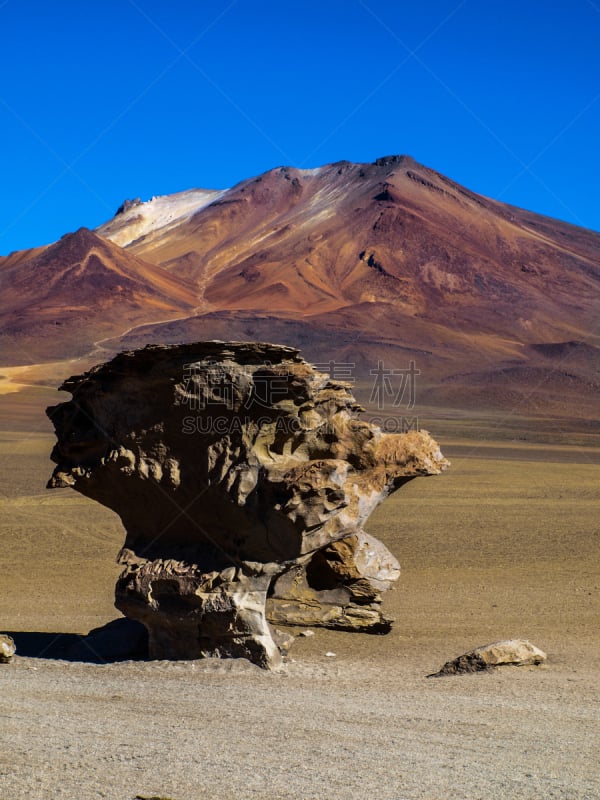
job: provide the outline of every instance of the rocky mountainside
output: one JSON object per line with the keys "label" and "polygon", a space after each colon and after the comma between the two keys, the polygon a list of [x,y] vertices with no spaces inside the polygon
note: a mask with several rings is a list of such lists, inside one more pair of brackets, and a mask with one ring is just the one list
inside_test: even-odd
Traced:
{"label": "rocky mountainside", "polygon": [[500,334],[522,341],[583,338],[597,320],[600,273],[600,236],[483,198],[404,156],[380,159],[373,165],[338,163],[316,170],[276,169],[233,188],[158,238],[144,235],[129,245],[128,250],[195,281],[207,280],[205,298],[212,308],[312,314],[371,304],[392,305],[396,312],[470,332]]}
{"label": "rocky mountainside", "polygon": [[86,354],[94,348],[94,342],[143,322],[189,314],[195,305],[195,286],[158,266],[145,261],[83,227],[47,247],[14,253],[0,260],[0,343],[3,364],[27,364]]}
{"label": "rocky mountainside", "polygon": [[217,199],[223,192],[207,190],[190,190],[170,195],[154,197],[144,203],[138,198],[125,201],[117,211],[115,217],[98,228],[97,233],[123,247],[143,238],[147,244],[151,241],[164,237],[170,229],[177,226],[204,207]]}
{"label": "rocky mountainside", "polygon": [[[100,307],[114,310],[100,319],[87,308],[85,330],[104,341],[102,355],[151,342],[166,343],[211,339],[268,340],[301,347],[311,361],[350,364],[356,381],[367,389],[379,362],[400,371],[413,360],[420,371],[421,404],[467,408],[494,408],[597,418],[597,394],[600,382],[600,234],[509,206],[476,194],[406,156],[390,156],[367,165],[341,162],[310,170],[278,168],[222,192],[193,190],[143,203],[130,203],[95,234],[86,233],[82,248],[98,249],[105,241],[104,262],[135,264],[136,275],[145,277],[145,291],[115,280],[85,296],[102,298]],[[53,329],[53,358],[75,354],[71,330],[84,313],[81,302],[66,293],[52,291],[38,312],[35,302],[40,262],[56,254],[61,244],[0,259],[2,287],[20,275],[32,302],[24,313],[14,294],[2,294],[0,301],[11,337],[5,348],[11,364],[23,363],[20,348],[22,336],[33,344],[43,328],[60,321]],[[76,343],[81,354],[88,339]]]}

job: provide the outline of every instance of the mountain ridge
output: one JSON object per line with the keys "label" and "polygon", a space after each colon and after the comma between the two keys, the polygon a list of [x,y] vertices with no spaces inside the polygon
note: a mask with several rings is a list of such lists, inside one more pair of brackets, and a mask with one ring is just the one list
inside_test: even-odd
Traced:
{"label": "mountain ridge", "polygon": [[[54,310],[72,318],[77,292],[111,274],[105,291],[97,287],[104,316],[111,308],[116,318],[99,320],[87,314],[88,342],[103,341],[99,356],[150,342],[174,342],[205,338],[255,338],[299,346],[310,360],[344,359],[358,365],[357,382],[368,383],[371,369],[382,355],[402,363],[408,353],[418,354],[429,401],[433,405],[541,408],[593,416],[594,395],[600,386],[600,234],[480,196],[408,156],[385,156],[368,165],[343,161],[308,170],[280,166],[223,191],[194,190],[130,205],[90,235],[78,233],[82,252],[72,280],[63,278],[66,295],[59,294]],[[59,272],[71,258],[62,239],[60,259],[51,247],[0,258],[0,282],[21,272],[30,285],[46,261]],[[1,298],[0,322],[24,311],[10,291]],[[54,330],[55,350],[63,355],[74,355],[66,337]],[[32,328],[40,321],[29,304],[24,324],[31,342],[37,338]],[[554,389],[542,380],[543,375],[556,377]],[[110,238],[126,243],[119,248]],[[100,268],[93,259],[100,252]]]}
{"label": "mountain ridge", "polygon": [[122,323],[150,321],[168,313],[191,311],[195,303],[195,287],[162,268],[144,261],[84,227],[46,247],[14,254],[0,260],[0,341],[3,353],[15,351],[17,363],[21,363],[19,356],[26,355],[29,361],[57,360],[56,356],[82,355],[92,349],[95,341]]}

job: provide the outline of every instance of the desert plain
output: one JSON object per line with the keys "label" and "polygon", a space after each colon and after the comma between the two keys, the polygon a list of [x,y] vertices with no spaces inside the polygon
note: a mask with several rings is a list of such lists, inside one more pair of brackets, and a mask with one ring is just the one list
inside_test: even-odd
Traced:
{"label": "desert plain", "polygon": [[[600,796],[600,682],[598,674],[600,591],[599,446],[560,427],[543,435],[503,436],[480,420],[473,436],[466,413],[461,426],[433,415],[426,423],[453,465],[444,475],[409,483],[380,506],[367,526],[400,560],[403,575],[386,597],[385,609],[397,619],[389,635],[368,635],[313,628],[314,635],[295,639],[283,674],[265,672],[243,660],[87,662],[47,658],[56,644],[117,618],[112,591],[120,568],[114,563],[124,537],[120,520],[108,510],[68,490],[46,491],[53,437],[41,410],[56,397],[48,388],[33,388],[3,396],[1,515],[0,631],[13,634],[19,651],[11,663],[0,665],[0,713],[3,743],[0,752],[0,799],[25,800],[158,797],[176,800],[360,800],[428,800],[501,798],[591,800]],[[427,678],[447,660],[481,644],[512,637],[528,638],[549,655],[539,667],[507,667],[471,675]]]}

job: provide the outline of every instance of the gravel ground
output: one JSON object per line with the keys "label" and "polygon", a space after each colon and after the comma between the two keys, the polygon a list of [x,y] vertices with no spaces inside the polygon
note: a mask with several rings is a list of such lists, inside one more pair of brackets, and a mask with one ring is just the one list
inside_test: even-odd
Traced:
{"label": "gravel ground", "polygon": [[427,679],[419,662],[375,666],[308,652],[302,662],[289,663],[286,675],[266,674],[244,661],[146,662],[96,665],[20,657],[0,668],[0,706],[3,740],[0,762],[1,800],[90,800],[94,798],[133,800],[137,794],[185,800],[355,800],[440,800],[444,798],[552,798],[590,800],[600,797],[598,761],[599,700],[597,675],[562,664],[530,668],[504,668],[483,674]]}
{"label": "gravel ground", "polygon": [[[409,484],[375,511],[368,528],[398,556],[403,570],[397,588],[386,596],[386,609],[398,620],[388,637],[319,631],[294,643],[287,675],[266,674],[246,662],[133,662],[99,665],[42,658],[58,632],[70,639],[114,618],[113,589],[118,567],[113,563],[124,537],[117,516],[69,491],[45,493],[51,436],[0,443],[0,456],[5,459],[0,498],[0,631],[19,634],[19,651],[12,664],[0,665],[0,800],[132,800],[138,795],[185,800],[501,800],[598,800],[600,794],[599,697],[600,540],[598,451],[466,444],[450,455],[453,465],[444,477]],[[483,674],[428,679],[444,662],[476,646],[511,637],[528,638],[549,654],[547,664],[537,668],[506,668]]]}

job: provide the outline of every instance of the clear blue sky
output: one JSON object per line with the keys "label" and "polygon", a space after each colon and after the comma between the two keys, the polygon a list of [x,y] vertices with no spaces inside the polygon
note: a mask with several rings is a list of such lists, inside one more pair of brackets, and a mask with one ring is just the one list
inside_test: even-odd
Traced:
{"label": "clear blue sky", "polygon": [[545,1],[437,0],[422,3],[391,0],[106,0],[99,2],[28,0],[0,0],[0,149],[2,184],[0,195],[0,254],[52,241],[83,224],[91,228],[110,218],[124,198],[169,193],[189,188],[223,188],[280,164],[310,167],[338,160],[371,161],[379,156],[404,152],[480,193],[600,231],[600,0]]}

